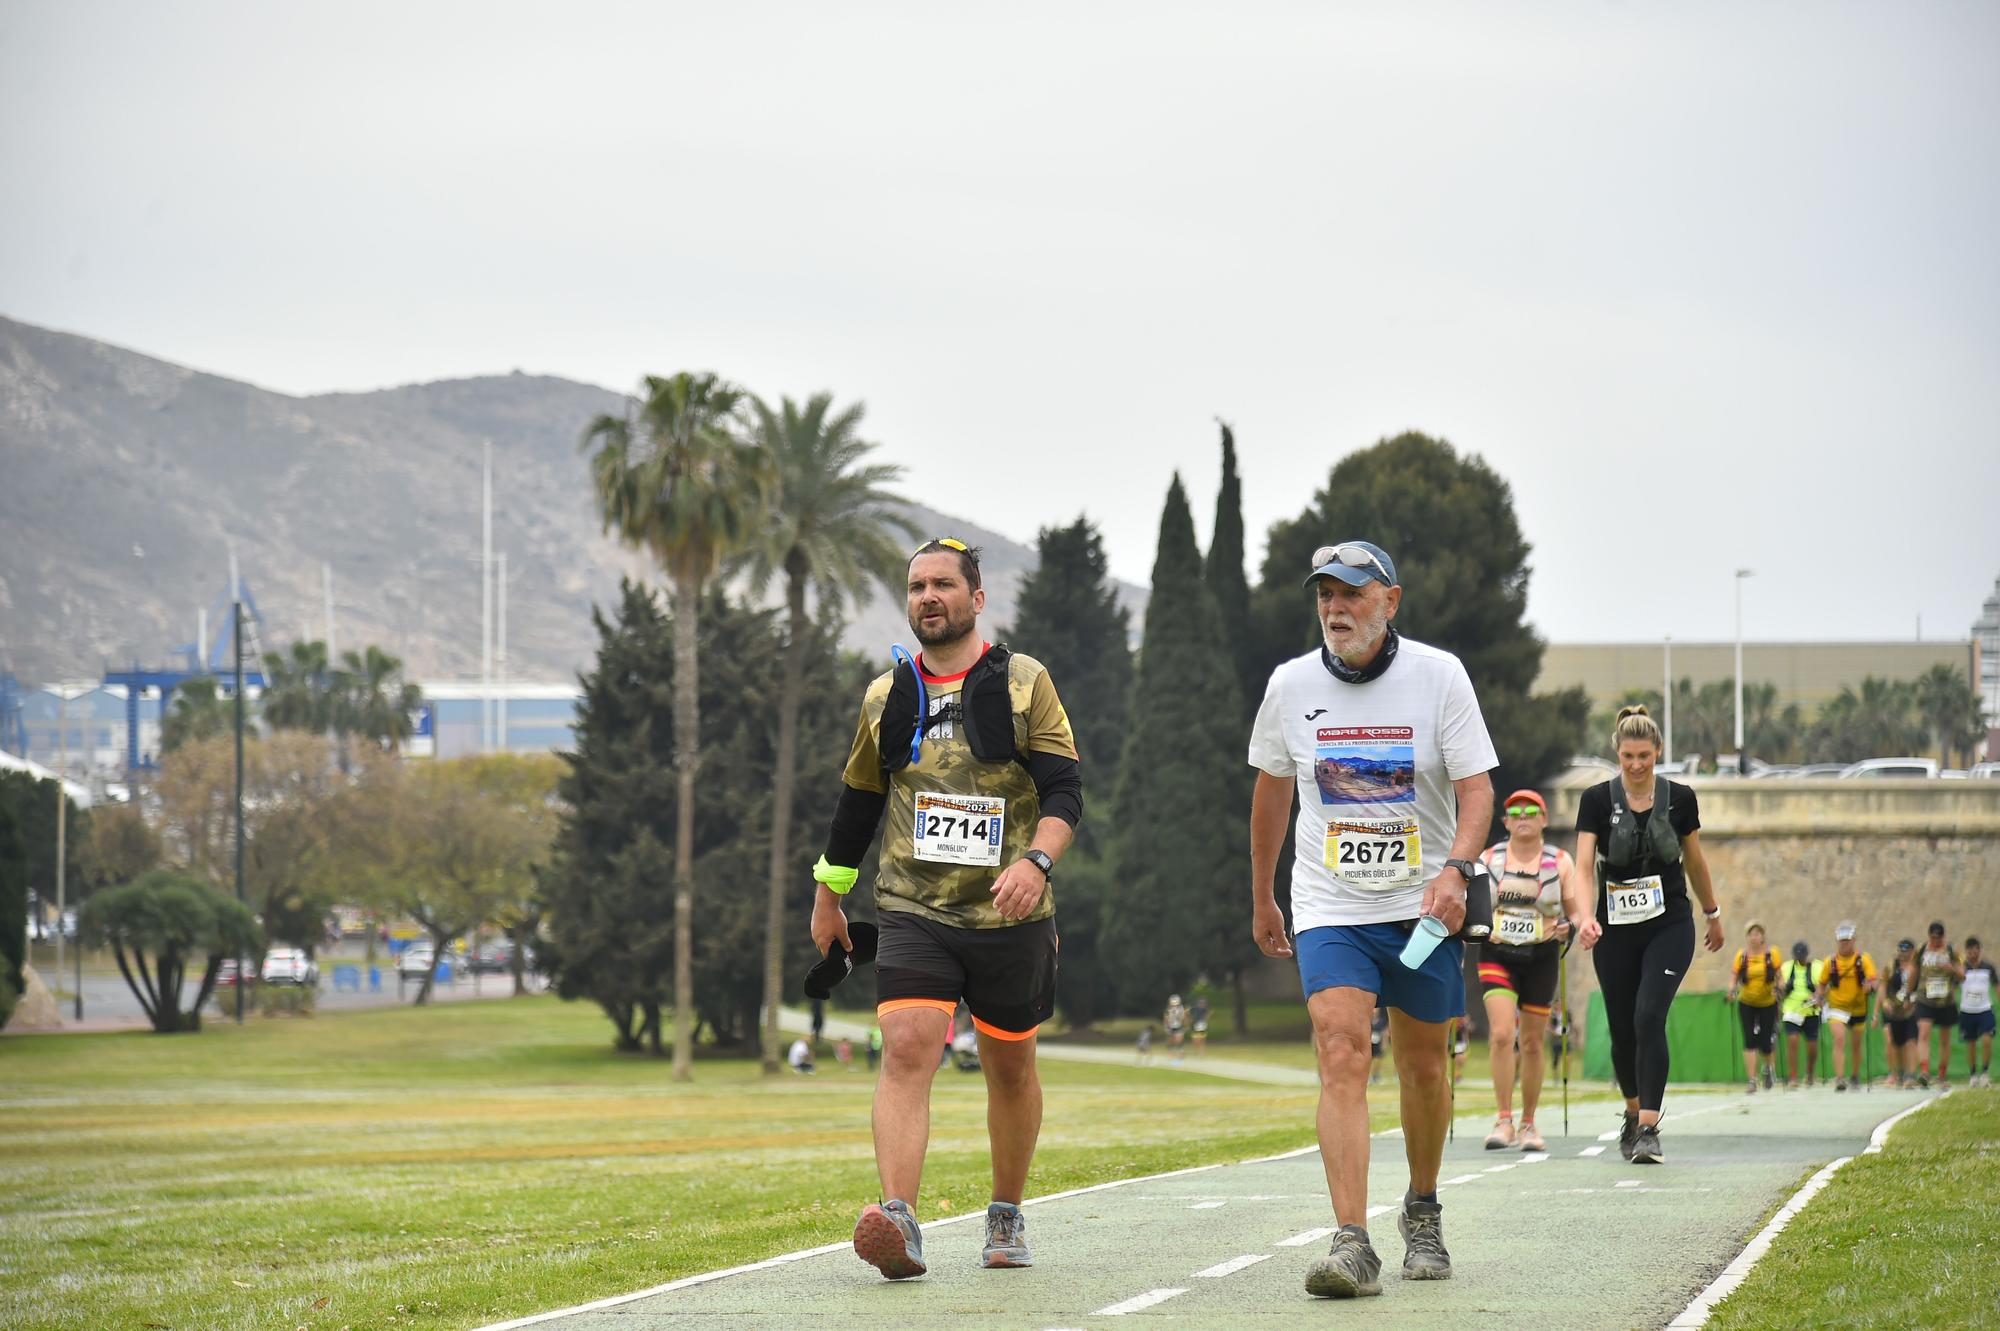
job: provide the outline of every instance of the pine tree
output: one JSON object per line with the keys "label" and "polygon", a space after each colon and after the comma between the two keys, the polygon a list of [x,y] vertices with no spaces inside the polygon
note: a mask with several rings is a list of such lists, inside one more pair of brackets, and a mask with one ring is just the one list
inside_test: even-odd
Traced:
{"label": "pine tree", "polygon": [[1500,762],[1492,778],[1497,794],[1546,781],[1583,747],[1588,701],[1581,689],[1531,695],[1545,644],[1525,621],[1529,547],[1520,530],[1508,484],[1478,456],[1462,456],[1448,442],[1409,432],[1352,454],[1334,465],[1326,485],[1299,517],[1274,524],[1253,609],[1253,631],[1260,652],[1259,675],[1320,642],[1310,590],[1301,588],[1314,549],[1331,541],[1361,539],[1379,544],[1392,555],[1404,593],[1395,626],[1402,633],[1456,654],[1467,668]]}
{"label": "pine tree", "polygon": [[1246,765],[1242,705],[1232,667],[1222,646],[1184,489],[1176,474],[1166,499],[1116,798],[1101,948],[1113,967],[1124,1008],[1144,1011],[1164,1002],[1169,991],[1189,988],[1200,974],[1236,979],[1255,954],[1250,942],[1247,877],[1247,825],[1227,814],[1253,779]]}
{"label": "pine tree", "polygon": [[1006,634],[1011,647],[1041,661],[1049,670],[1077,738],[1085,789],[1086,816],[1060,871],[1056,894],[1062,925],[1062,980],[1058,998],[1069,1023],[1080,1028],[1115,1009],[1115,990],[1097,951],[1097,930],[1109,877],[1104,840],[1126,729],[1126,707],[1133,674],[1128,616],[1111,585],[1100,533],[1085,516],[1071,524],[1039,531],[1039,565],[1021,581],[1015,626]]}

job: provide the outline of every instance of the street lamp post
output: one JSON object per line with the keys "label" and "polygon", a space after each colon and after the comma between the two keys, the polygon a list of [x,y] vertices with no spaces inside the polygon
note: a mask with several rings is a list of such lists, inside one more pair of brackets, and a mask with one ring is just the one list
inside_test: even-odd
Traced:
{"label": "street lamp post", "polygon": [[1664,761],[1669,763],[1673,761],[1673,680],[1671,662],[1671,634],[1664,637],[1663,660]]}
{"label": "street lamp post", "polygon": [[1734,745],[1737,755],[1738,778],[1748,778],[1747,759],[1744,751],[1742,590],[1744,580],[1754,574],[1751,569],[1736,569],[1735,574],[1735,669],[1734,696]]}

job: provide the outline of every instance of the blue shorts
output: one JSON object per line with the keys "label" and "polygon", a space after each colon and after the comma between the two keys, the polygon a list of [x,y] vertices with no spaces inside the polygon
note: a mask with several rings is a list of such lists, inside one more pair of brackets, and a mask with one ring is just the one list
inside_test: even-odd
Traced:
{"label": "blue shorts", "polygon": [[1305,997],[1329,988],[1352,987],[1376,994],[1381,1007],[1399,1009],[1418,1021],[1441,1023],[1466,1014],[1462,942],[1454,937],[1440,942],[1419,971],[1408,970],[1399,959],[1414,921],[1315,927],[1300,933],[1294,941]]}
{"label": "blue shorts", "polygon": [[1961,1011],[1959,1023],[1960,1039],[1969,1042],[1984,1036],[1993,1036],[1996,1030],[1996,1017],[1992,1009],[1983,1012],[1969,1013]]}

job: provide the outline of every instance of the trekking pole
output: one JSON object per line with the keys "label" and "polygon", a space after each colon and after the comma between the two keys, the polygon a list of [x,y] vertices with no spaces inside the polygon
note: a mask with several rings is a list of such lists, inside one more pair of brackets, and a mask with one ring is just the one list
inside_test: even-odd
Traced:
{"label": "trekking pole", "polygon": [[1455,1051],[1460,1019],[1455,1017],[1448,1025],[1447,1036],[1447,1054],[1450,1089],[1450,1113],[1448,1117],[1448,1140],[1455,1142],[1455,1104],[1456,1082],[1456,1060]]}
{"label": "trekking pole", "polygon": [[1563,1102],[1563,1134],[1566,1139],[1569,1134],[1569,1060],[1573,1027],[1573,1018],[1567,1006],[1567,957],[1570,939],[1565,941],[1559,953],[1559,987],[1558,1008],[1562,1021],[1560,1056],[1562,1096]]}

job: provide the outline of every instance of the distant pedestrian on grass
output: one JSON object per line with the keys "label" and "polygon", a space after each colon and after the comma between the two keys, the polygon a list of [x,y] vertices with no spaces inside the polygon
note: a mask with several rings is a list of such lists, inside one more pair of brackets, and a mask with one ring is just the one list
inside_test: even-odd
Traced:
{"label": "distant pedestrian on grass", "polygon": [[811,1048],[805,1037],[799,1037],[793,1042],[788,1055],[788,1063],[794,1071],[801,1074],[810,1075],[814,1073],[815,1067]]}
{"label": "distant pedestrian on grass", "polygon": [[1152,1062],[1152,1047],[1154,1039],[1154,1025],[1149,1022],[1139,1032],[1136,1042],[1136,1061],[1141,1066],[1150,1066]]}
{"label": "distant pedestrian on grass", "polygon": [[1185,1037],[1190,1015],[1177,992],[1171,995],[1163,1015],[1163,1025],[1166,1033],[1169,1054],[1173,1065],[1178,1066],[1183,1061]]}

